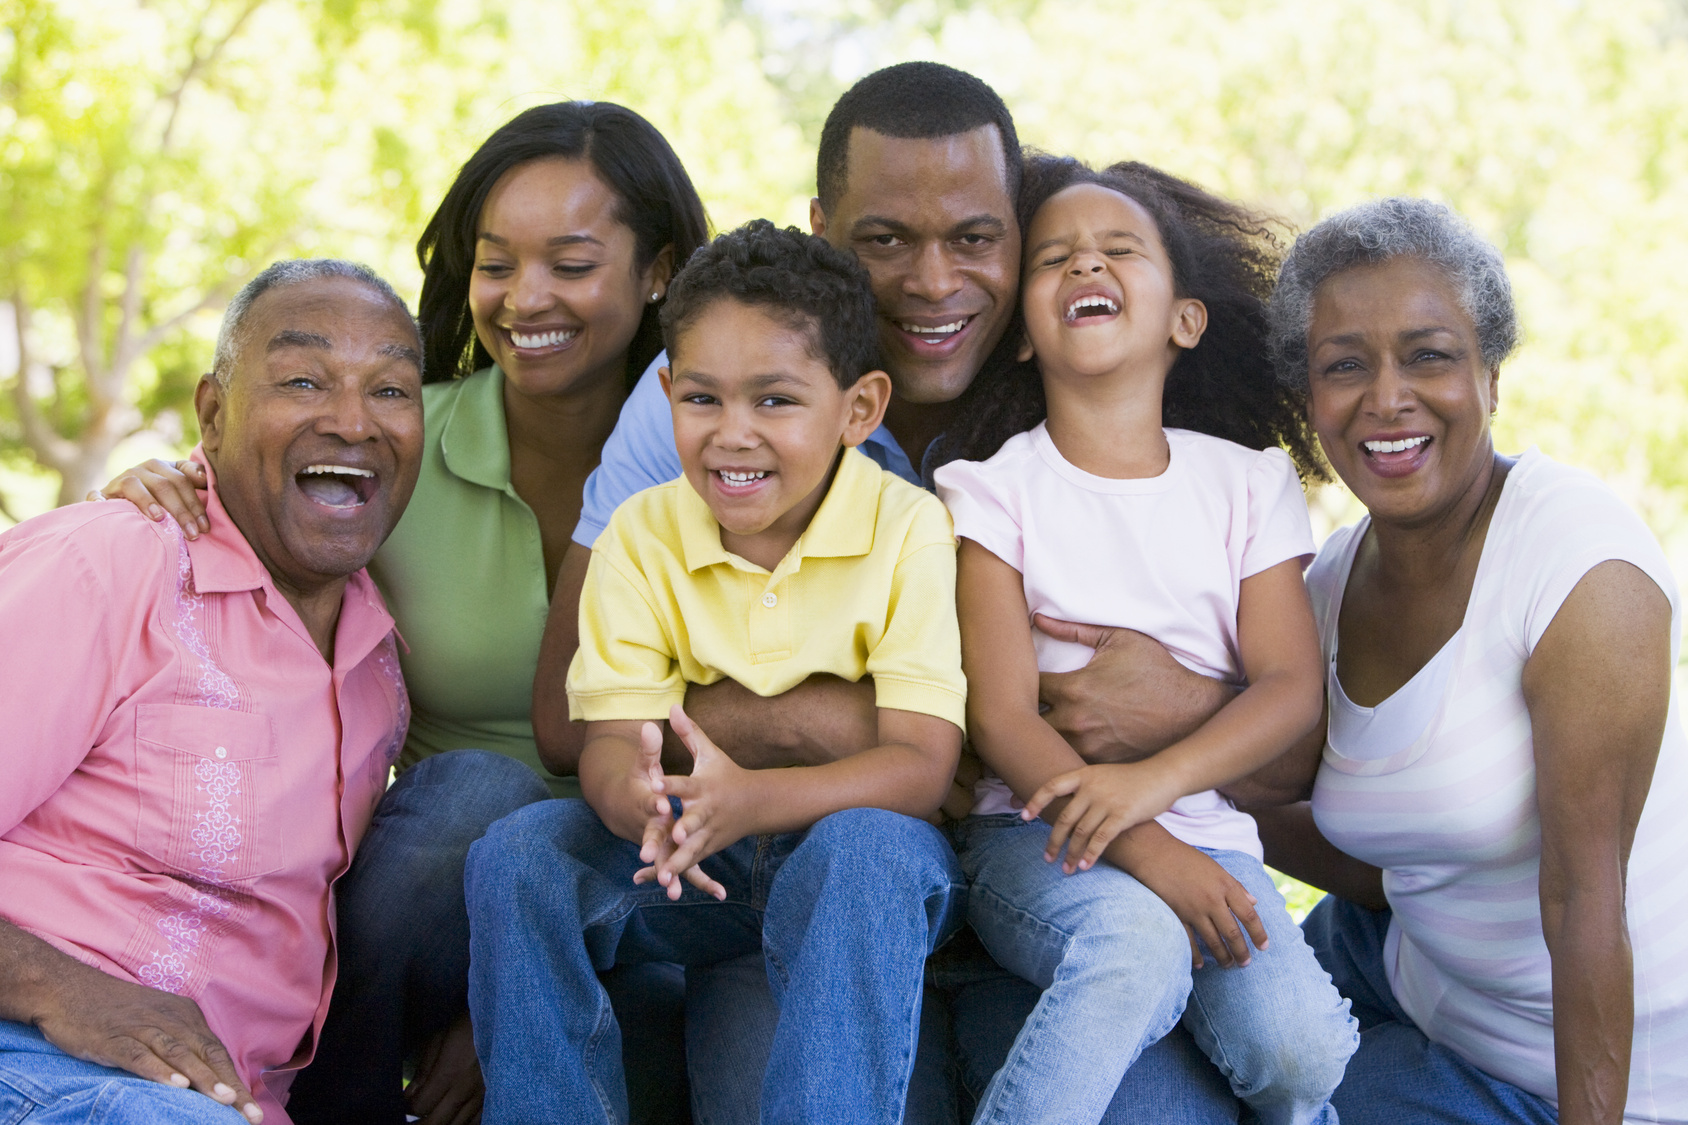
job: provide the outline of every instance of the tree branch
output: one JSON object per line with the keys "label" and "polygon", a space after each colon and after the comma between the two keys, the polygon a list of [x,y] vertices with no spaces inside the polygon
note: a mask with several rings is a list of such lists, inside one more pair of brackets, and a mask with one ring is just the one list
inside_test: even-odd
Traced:
{"label": "tree branch", "polygon": [[73,462],[78,450],[74,443],[53,431],[42,416],[28,389],[28,374],[31,363],[29,348],[30,317],[27,303],[21,290],[14,290],[10,299],[13,311],[18,353],[18,370],[13,389],[13,396],[25,442],[38,459],[52,469],[61,473]]}

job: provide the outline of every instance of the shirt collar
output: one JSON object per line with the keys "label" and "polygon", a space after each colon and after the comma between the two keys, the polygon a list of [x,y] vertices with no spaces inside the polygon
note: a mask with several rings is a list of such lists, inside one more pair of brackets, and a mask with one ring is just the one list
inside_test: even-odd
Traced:
{"label": "shirt collar", "polygon": [[503,396],[504,375],[495,365],[462,379],[449,405],[440,432],[441,450],[447,469],[465,481],[503,492],[510,492],[510,451]]}
{"label": "shirt collar", "polygon": [[[189,456],[204,467],[209,485],[205,504],[211,530],[185,542],[191,565],[194,592],[200,594],[223,594],[263,590],[275,611],[297,623],[297,616],[221,502],[215,475],[200,445]],[[343,596],[336,641],[336,667],[353,667],[390,633],[396,632],[395,624],[366,569],[361,568],[349,577]],[[296,629],[310,641],[301,622]]]}
{"label": "shirt collar", "polygon": [[[845,450],[827,493],[811,521],[778,570],[783,572],[796,569],[795,563],[806,557],[847,557],[865,555],[872,550],[881,485],[881,467],[854,448]],[[678,482],[677,518],[684,561],[689,573],[722,563],[745,568],[750,565],[727,551],[721,544],[719,523],[683,475]]]}

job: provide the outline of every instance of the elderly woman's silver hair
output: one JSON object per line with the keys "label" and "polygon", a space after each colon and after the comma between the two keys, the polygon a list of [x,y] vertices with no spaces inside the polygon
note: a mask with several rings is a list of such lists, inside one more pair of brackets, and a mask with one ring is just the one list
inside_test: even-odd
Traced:
{"label": "elderly woman's silver hair", "polygon": [[256,300],[269,290],[326,278],[347,278],[369,285],[390,300],[408,319],[411,315],[405,303],[388,282],[370,268],[362,264],[340,259],[292,259],[274,262],[248,282],[231,300],[226,308],[216,343],[212,371],[218,383],[227,388],[238,362],[239,354],[246,341],[246,321]]}
{"label": "elderly woman's silver hair", "polygon": [[1399,256],[1418,258],[1442,270],[1459,291],[1462,308],[1474,321],[1482,360],[1490,369],[1501,363],[1515,348],[1519,333],[1511,288],[1500,252],[1447,206],[1420,198],[1394,197],[1364,203],[1325,219],[1298,238],[1282,265],[1269,307],[1270,342],[1278,378],[1285,385],[1304,391],[1308,385],[1308,334],[1316,291],[1329,278],[1353,267],[1377,264]]}

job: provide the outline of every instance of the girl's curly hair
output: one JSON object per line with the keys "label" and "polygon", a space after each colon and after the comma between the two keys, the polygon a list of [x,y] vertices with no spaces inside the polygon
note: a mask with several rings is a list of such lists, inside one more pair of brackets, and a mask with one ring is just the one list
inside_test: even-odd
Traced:
{"label": "girl's curly hair", "polygon": [[[1163,397],[1163,424],[1220,437],[1257,450],[1279,445],[1288,452],[1304,479],[1329,479],[1306,419],[1306,393],[1277,380],[1268,346],[1267,303],[1283,253],[1276,220],[1249,210],[1146,164],[1122,161],[1099,172],[1072,158],[1035,154],[1027,159],[1018,210],[1021,231],[1029,231],[1034,214],[1050,197],[1071,186],[1089,183],[1109,188],[1139,203],[1152,217],[1170,259],[1176,293],[1203,301],[1209,320],[1199,344],[1179,355],[1167,377]],[[956,418],[937,452],[937,461],[988,459],[1013,435],[1032,428],[1047,416],[1042,381],[1035,360],[1021,362],[1015,357],[1025,334],[1023,312],[1017,312],[1002,340],[958,405]]]}

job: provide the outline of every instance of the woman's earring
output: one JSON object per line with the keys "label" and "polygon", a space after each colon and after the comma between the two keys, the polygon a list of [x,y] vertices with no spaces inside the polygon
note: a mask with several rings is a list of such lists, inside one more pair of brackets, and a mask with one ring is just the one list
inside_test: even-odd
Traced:
{"label": "woman's earring", "polygon": [[660,291],[654,291],[650,297],[650,302],[654,303],[660,300],[661,296]]}

